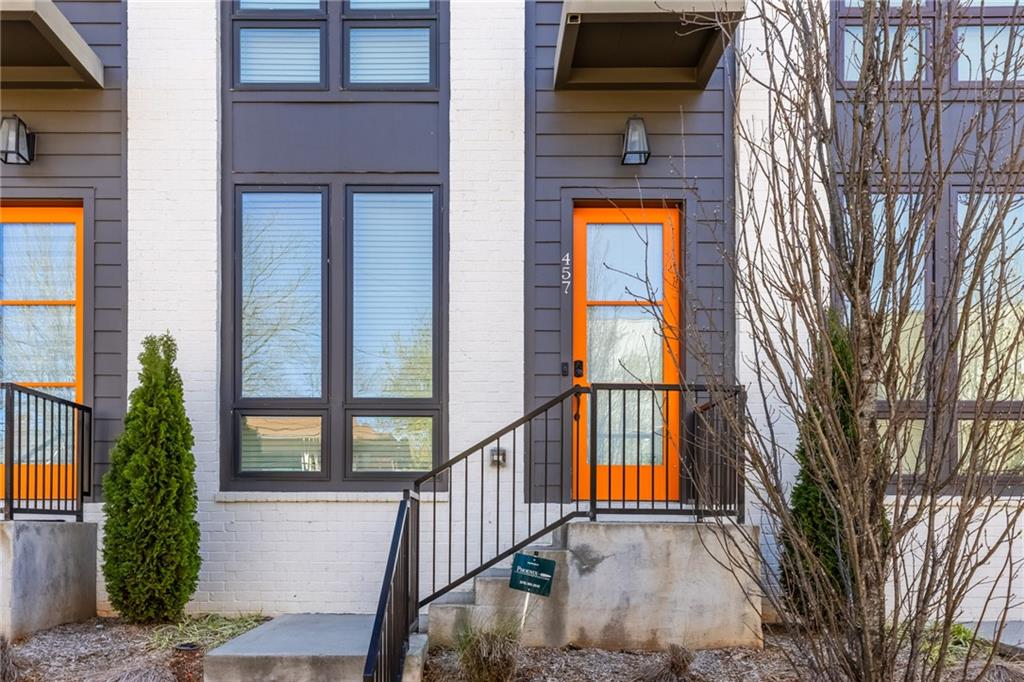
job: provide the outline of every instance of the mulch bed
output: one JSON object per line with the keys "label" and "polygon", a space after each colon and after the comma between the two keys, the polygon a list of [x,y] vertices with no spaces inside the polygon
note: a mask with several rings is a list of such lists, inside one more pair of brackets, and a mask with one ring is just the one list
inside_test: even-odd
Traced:
{"label": "mulch bed", "polygon": [[[514,682],[642,682],[650,677],[644,671],[664,669],[668,654],[657,652],[631,651],[613,651],[567,648],[561,649],[530,648],[521,650]],[[799,639],[783,634],[768,632],[765,637],[763,649],[724,649],[695,651],[689,671],[692,675],[688,680],[706,682],[795,682],[813,677],[808,666],[804,675],[794,674],[793,663],[802,659]],[[455,651],[448,649],[435,649],[430,652],[426,664],[424,682],[464,682]],[[1024,666],[1017,662],[997,658],[984,676],[985,682],[1024,682]],[[949,668],[945,680],[976,679],[980,667],[972,665],[965,676],[961,665]]]}
{"label": "mulch bed", "polygon": [[[658,663],[666,654],[659,652],[633,651],[614,651],[569,648],[561,649],[529,648],[523,650],[519,658],[515,682],[629,682],[642,678],[641,671]],[[720,649],[694,652],[694,660],[689,670],[704,679],[725,682],[788,682],[796,680],[786,656],[786,649],[793,649],[792,639],[769,635],[766,639],[764,649]],[[455,652],[448,649],[438,649],[431,652],[427,661],[424,682],[454,682],[463,680]]]}
{"label": "mulch bed", "polygon": [[130,625],[113,618],[96,618],[83,623],[65,625],[41,632],[14,644],[11,650],[19,670],[19,680],[30,682],[171,682],[181,681],[198,682],[202,679],[202,653],[189,660],[182,660],[182,654],[154,649],[149,642],[157,626]]}

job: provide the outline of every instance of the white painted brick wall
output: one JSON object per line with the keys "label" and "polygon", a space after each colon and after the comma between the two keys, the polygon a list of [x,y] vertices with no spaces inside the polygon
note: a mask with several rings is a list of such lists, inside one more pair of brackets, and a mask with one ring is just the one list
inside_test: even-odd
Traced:
{"label": "white painted brick wall", "polygon": [[[192,611],[274,613],[312,611],[368,612],[374,607],[398,496],[345,494],[219,494],[218,364],[219,360],[219,16],[214,1],[166,1],[130,2],[128,21],[128,77],[129,349],[134,356],[144,335],[170,330],[178,340],[188,410],[195,432],[203,567],[198,590],[190,607]],[[460,0],[451,3],[450,292],[450,442],[453,453],[523,414],[523,307],[524,3]],[[102,522],[102,506],[89,505],[88,519]],[[137,362],[132,358],[129,387],[134,385]],[[100,584],[100,610],[110,609]]]}

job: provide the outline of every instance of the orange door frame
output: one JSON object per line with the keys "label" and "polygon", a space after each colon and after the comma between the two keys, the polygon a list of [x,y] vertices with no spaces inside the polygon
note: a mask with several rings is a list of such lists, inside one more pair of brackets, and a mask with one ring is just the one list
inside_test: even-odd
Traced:
{"label": "orange door frame", "polygon": [[[663,314],[663,374],[661,383],[679,386],[682,363],[681,286],[683,271],[681,256],[681,212],[676,208],[575,208],[573,215],[573,274],[572,345],[574,361],[584,361],[584,376],[575,380],[582,385],[590,385],[587,361],[587,310],[592,306],[650,306],[651,302],[638,300],[607,301],[589,299],[587,291],[587,227],[591,224],[660,224],[662,228],[662,246],[663,298],[657,302]],[[661,465],[597,465],[597,500],[678,500],[680,491],[680,395],[671,392],[661,394],[663,421]],[[590,476],[588,411],[583,409],[579,429],[580,447],[575,447],[574,491],[577,499],[587,499],[590,494]]]}

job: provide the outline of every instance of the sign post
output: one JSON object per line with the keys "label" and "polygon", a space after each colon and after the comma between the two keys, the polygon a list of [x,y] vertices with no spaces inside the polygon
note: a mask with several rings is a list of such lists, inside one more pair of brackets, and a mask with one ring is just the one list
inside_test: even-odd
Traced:
{"label": "sign post", "polygon": [[556,561],[519,552],[514,555],[510,579],[509,587],[513,589],[526,592],[520,623],[520,632],[524,627],[531,596],[535,594],[546,597],[550,595],[556,565]]}

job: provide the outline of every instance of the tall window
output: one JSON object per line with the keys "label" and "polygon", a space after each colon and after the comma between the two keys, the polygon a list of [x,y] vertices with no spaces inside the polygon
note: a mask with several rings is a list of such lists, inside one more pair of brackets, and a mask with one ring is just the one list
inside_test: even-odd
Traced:
{"label": "tall window", "polygon": [[82,283],[84,248],[82,208],[5,206],[0,208],[0,381],[17,383],[73,400],[82,400],[83,287]]}
{"label": "tall window", "polygon": [[332,192],[324,187],[242,187],[236,191],[234,364],[232,460],[231,481],[265,481],[259,487],[358,489],[373,481],[386,486],[432,468],[439,457],[442,408],[439,313],[442,299],[438,192],[432,188],[350,188],[338,198],[339,210],[330,211]]}
{"label": "tall window", "polygon": [[419,192],[372,192],[356,191],[351,194],[351,331],[349,340],[351,356],[351,395],[359,410],[351,415],[352,472],[393,472],[430,470],[433,459],[435,422],[439,409],[435,367],[436,253],[434,193]]}
{"label": "tall window", "polygon": [[240,322],[238,355],[239,375],[238,472],[246,476],[287,472],[316,477],[327,475],[322,454],[324,419],[324,373],[323,362],[324,334],[324,194],[318,189],[303,191],[244,191],[240,193],[240,256],[237,297]]}

